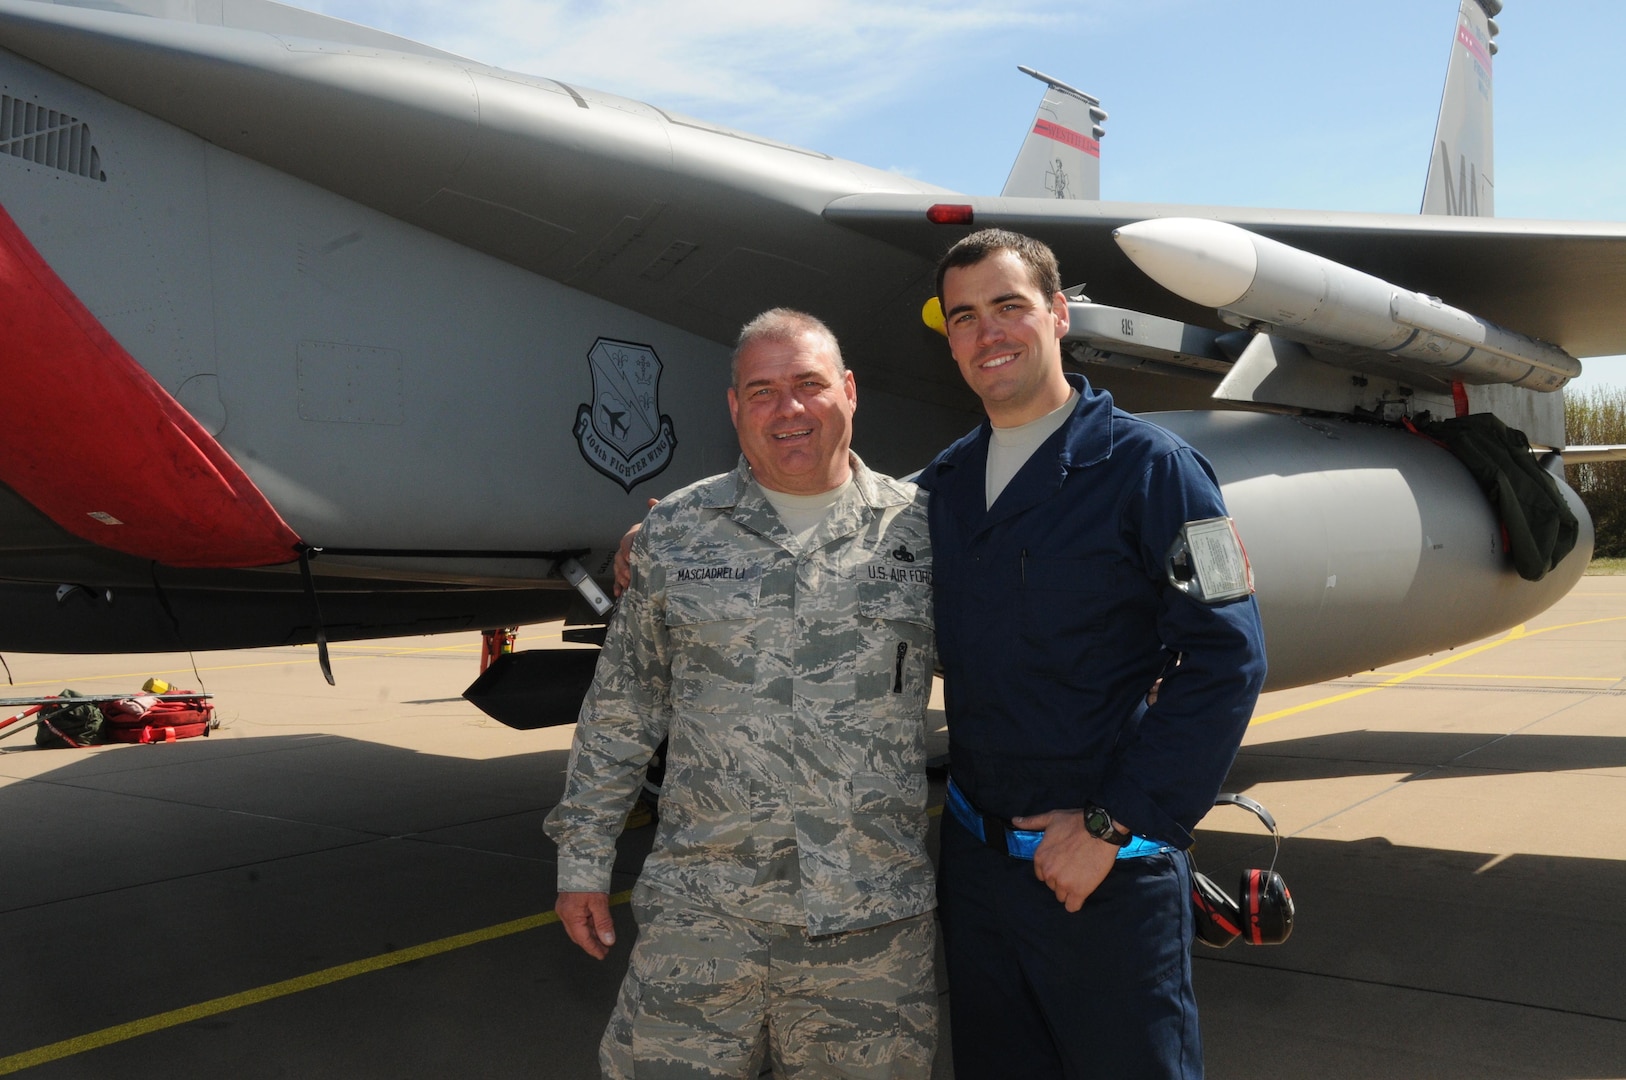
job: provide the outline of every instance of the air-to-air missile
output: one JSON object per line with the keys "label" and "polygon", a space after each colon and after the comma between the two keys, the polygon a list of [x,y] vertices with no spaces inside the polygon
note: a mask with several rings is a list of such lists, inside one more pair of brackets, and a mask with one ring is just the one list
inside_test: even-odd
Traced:
{"label": "air-to-air missile", "polygon": [[1427,365],[1443,378],[1478,384],[1505,383],[1543,391],[1557,390],[1581,372],[1581,364],[1560,348],[1492,324],[1465,311],[1355,269],[1224,222],[1189,218],[1168,218],[1139,221],[1114,231],[1116,242],[1143,272],[1182,298],[1215,309],[1232,325],[1265,331],[1307,344],[1371,350]]}

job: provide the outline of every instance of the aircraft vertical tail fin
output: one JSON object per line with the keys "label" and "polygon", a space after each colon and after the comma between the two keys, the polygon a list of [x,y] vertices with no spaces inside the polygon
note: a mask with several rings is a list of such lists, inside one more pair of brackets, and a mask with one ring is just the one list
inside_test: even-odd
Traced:
{"label": "aircraft vertical tail fin", "polygon": [[1011,196],[1097,200],[1099,196],[1100,139],[1105,135],[1103,125],[1107,115],[1096,98],[1030,68],[1019,65],[1019,70],[1048,85],[1034,122],[1020,150],[1001,194]]}
{"label": "aircraft vertical tail fin", "polygon": [[[1502,0],[1460,0],[1458,13],[1421,209],[1424,215],[1494,216],[1493,91],[1492,69],[1498,28],[1494,17],[1503,10]],[[1463,385],[1457,415],[1489,412],[1526,434],[1533,445],[1562,446],[1565,440],[1564,395],[1499,384]]]}
{"label": "aircraft vertical tail fin", "polygon": [[1492,58],[1498,49],[1493,39],[1499,30],[1493,17],[1503,9],[1502,0],[1461,0],[1421,208],[1423,214],[1467,216],[1494,216],[1493,150],[1493,101]]}

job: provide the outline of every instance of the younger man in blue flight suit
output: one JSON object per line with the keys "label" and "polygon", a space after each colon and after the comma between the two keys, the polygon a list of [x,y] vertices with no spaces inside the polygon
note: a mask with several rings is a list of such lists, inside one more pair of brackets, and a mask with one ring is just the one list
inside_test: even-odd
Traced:
{"label": "younger man in blue flight suit", "polygon": [[[1043,243],[1012,233],[986,229],[959,242],[939,264],[938,285],[952,354],[990,420],[942,453],[918,478],[932,493],[929,514],[935,557],[936,632],[944,672],[953,787],[942,837],[939,895],[952,1002],[954,1066],[958,1080],[1060,1077],[1201,1077],[1203,1065],[1189,968],[1193,928],[1188,867],[1180,852],[1221,786],[1248,722],[1266,671],[1261,630],[1251,594],[1211,604],[1169,583],[1169,554],[1187,523],[1227,517],[1218,485],[1207,463],[1177,436],[1113,407],[1110,396],[1063,372],[1060,343],[1069,323],[1055,257]],[[1042,831],[1042,841],[1019,856],[1010,829]]]}

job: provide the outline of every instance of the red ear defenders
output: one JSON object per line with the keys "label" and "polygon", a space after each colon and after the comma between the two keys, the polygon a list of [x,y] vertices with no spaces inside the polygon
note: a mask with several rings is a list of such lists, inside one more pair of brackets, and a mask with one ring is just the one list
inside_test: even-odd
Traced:
{"label": "red ear defenders", "polygon": [[[1221,949],[1240,937],[1249,944],[1262,945],[1285,942],[1293,930],[1294,904],[1284,879],[1274,870],[1276,855],[1269,870],[1245,869],[1241,873],[1240,901],[1234,900],[1209,878],[1197,871],[1195,862],[1188,850],[1186,856],[1190,865],[1196,938],[1207,945]],[[1262,805],[1246,796],[1223,793],[1215,799],[1215,805],[1237,805],[1254,813],[1270,830],[1279,856],[1280,839],[1274,819]]]}

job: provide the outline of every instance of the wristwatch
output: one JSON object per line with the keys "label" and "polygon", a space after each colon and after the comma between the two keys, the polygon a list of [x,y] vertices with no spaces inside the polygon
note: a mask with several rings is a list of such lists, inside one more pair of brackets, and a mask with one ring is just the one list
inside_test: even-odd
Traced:
{"label": "wristwatch", "polygon": [[1084,827],[1090,835],[1120,848],[1126,846],[1131,838],[1131,834],[1120,831],[1114,827],[1112,816],[1106,809],[1087,803],[1084,809]]}

